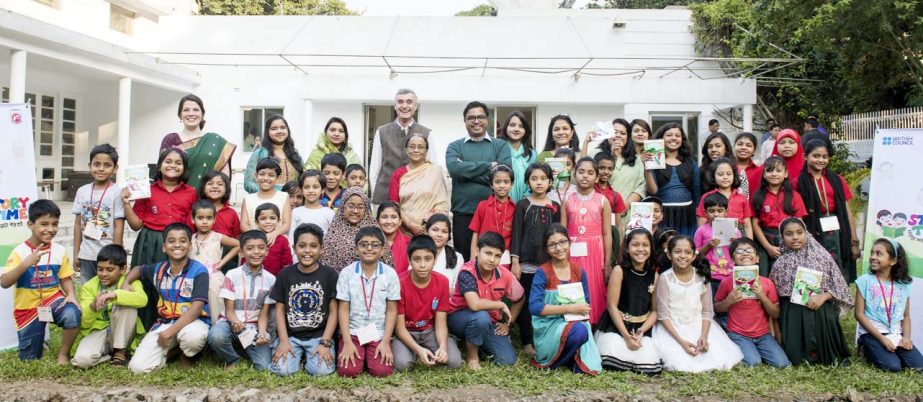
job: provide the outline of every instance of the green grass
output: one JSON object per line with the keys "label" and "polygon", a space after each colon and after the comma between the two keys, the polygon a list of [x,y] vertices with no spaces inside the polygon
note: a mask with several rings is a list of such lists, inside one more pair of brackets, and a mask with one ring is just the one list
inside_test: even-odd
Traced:
{"label": "green grass", "polygon": [[[41,361],[20,362],[15,351],[0,352],[0,381],[45,381],[110,389],[119,386],[147,386],[164,388],[178,386],[231,388],[240,386],[278,390],[312,388],[331,390],[410,388],[415,392],[438,394],[456,388],[478,385],[500,389],[513,396],[565,395],[583,392],[630,395],[653,394],[660,398],[679,398],[701,395],[710,395],[731,399],[774,398],[832,394],[844,396],[850,389],[878,396],[910,396],[923,394],[923,374],[906,371],[896,374],[878,371],[859,358],[853,358],[851,366],[843,368],[802,366],[779,370],[764,366],[753,368],[738,366],[734,370],[701,374],[667,373],[653,377],[627,373],[606,371],[595,377],[573,374],[563,370],[552,371],[535,369],[520,355],[520,362],[511,367],[498,367],[487,364],[482,371],[416,368],[412,373],[401,373],[382,379],[364,375],[354,379],[344,379],[335,375],[315,378],[302,373],[288,378],[281,378],[269,373],[254,371],[244,364],[229,372],[213,357],[207,356],[199,360],[193,370],[182,371],[171,363],[166,368],[147,375],[133,375],[125,368],[115,368],[105,364],[86,371],[53,365],[53,360],[60,341],[60,331],[53,329],[50,348]],[[851,339],[856,323],[851,316],[843,320],[843,332]]]}

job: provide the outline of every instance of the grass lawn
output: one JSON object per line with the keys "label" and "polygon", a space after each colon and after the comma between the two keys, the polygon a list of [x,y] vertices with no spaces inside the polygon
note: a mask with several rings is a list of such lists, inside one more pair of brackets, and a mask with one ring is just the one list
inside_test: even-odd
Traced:
{"label": "grass lawn", "polygon": [[[242,386],[265,389],[295,390],[307,387],[330,390],[349,390],[367,388],[375,390],[404,389],[416,394],[452,395],[452,389],[477,385],[487,389],[498,389],[510,397],[579,395],[583,392],[598,395],[648,395],[662,399],[709,395],[719,398],[736,399],[791,398],[828,396],[845,397],[849,390],[876,396],[906,397],[923,394],[923,374],[905,371],[897,374],[878,371],[860,359],[853,357],[851,366],[842,368],[804,366],[779,370],[766,367],[750,368],[740,366],[730,371],[701,374],[664,373],[654,377],[618,372],[604,372],[595,377],[573,374],[563,370],[549,371],[532,368],[521,355],[519,363],[511,367],[498,367],[488,364],[480,371],[418,368],[410,374],[399,374],[383,379],[363,375],[356,379],[344,379],[335,375],[318,378],[309,377],[303,373],[287,379],[252,370],[244,363],[230,372],[212,357],[203,357],[191,371],[183,371],[171,364],[164,369],[148,375],[133,375],[126,369],[103,365],[86,371],[53,365],[54,357],[60,341],[60,332],[56,330],[52,332],[51,349],[41,361],[19,362],[15,351],[0,353],[0,382],[52,382],[61,384],[97,387],[104,391],[111,388],[145,386],[162,388],[173,387],[229,388]],[[856,322],[850,317],[843,321],[844,331],[851,340]]]}

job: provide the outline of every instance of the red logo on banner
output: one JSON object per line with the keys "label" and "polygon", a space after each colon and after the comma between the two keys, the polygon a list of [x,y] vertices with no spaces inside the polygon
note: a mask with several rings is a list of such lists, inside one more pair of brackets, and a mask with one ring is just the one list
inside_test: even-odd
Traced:
{"label": "red logo on banner", "polygon": [[11,115],[11,122],[14,124],[21,124],[22,120],[21,114],[20,113],[16,111],[12,111],[10,117]]}

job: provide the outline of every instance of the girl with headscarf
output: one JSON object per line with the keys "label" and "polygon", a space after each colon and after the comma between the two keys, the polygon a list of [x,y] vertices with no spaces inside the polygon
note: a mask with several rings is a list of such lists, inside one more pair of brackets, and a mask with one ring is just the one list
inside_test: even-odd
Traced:
{"label": "girl with headscarf", "polygon": [[792,129],[784,129],[778,135],[771,155],[782,157],[785,162],[788,173],[788,177],[792,187],[796,189],[799,176],[804,167],[804,155],[799,133]]}
{"label": "girl with headscarf", "polygon": [[[833,364],[844,361],[850,356],[838,316],[852,307],[853,301],[849,288],[838,267],[828,251],[810,235],[804,222],[798,218],[786,218],[780,226],[783,240],[781,248],[782,254],[774,263],[770,277],[776,287],[780,300],[781,312],[779,322],[783,348],[792,364],[797,365],[804,362],[812,364]],[[796,274],[799,267],[811,269],[822,273],[819,293],[810,296],[805,306],[792,302],[791,297]]]}
{"label": "girl with headscarf", "polygon": [[[368,226],[379,227],[369,210],[369,200],[362,188],[352,187],[344,191],[342,198],[343,202],[325,235],[325,242],[320,259],[320,263],[333,268],[338,272],[344,267],[356,261],[355,244],[355,237],[360,228]],[[390,248],[385,247],[380,261],[393,267],[394,262]]]}

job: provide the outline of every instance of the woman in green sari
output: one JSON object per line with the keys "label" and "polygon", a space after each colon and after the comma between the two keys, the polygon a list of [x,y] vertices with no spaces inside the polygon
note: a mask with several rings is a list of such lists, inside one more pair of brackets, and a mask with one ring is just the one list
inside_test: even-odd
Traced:
{"label": "woman in green sari", "polygon": [[183,131],[167,134],[162,141],[159,152],[172,148],[178,148],[184,151],[188,159],[188,179],[185,183],[194,188],[199,188],[202,176],[209,171],[218,170],[230,176],[231,172],[230,164],[232,155],[236,149],[236,145],[229,142],[220,135],[212,132],[203,133],[205,122],[204,117],[205,109],[202,101],[197,95],[189,94],[179,100],[178,111],[178,116],[183,124]]}

